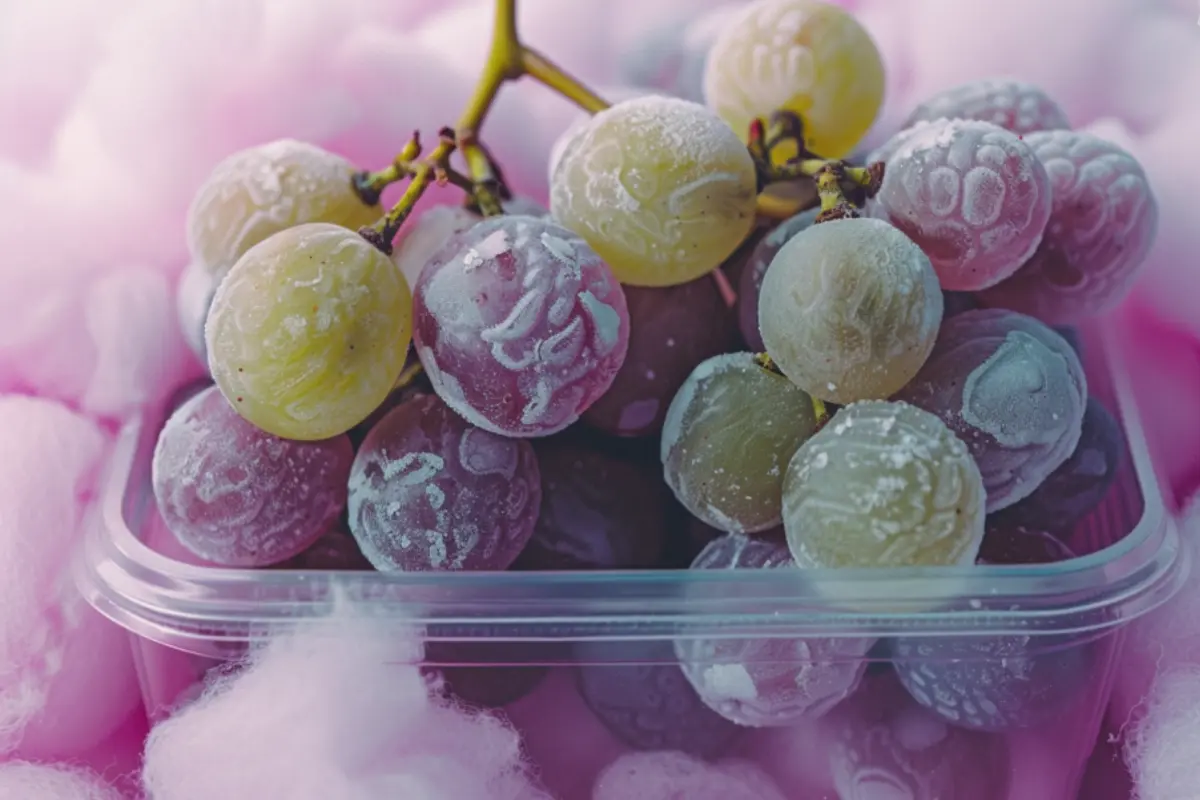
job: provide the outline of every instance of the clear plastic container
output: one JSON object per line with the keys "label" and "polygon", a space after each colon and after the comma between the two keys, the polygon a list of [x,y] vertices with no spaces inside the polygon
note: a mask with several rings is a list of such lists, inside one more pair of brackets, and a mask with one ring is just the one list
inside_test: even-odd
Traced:
{"label": "clear plastic container", "polygon": [[[103,508],[79,558],[78,580],[89,602],[129,631],[150,713],[160,717],[197,692],[207,672],[235,660],[257,633],[328,614],[335,594],[348,595],[379,617],[425,626],[431,666],[479,667],[451,673],[451,682],[482,683],[486,694],[526,695],[503,709],[520,730],[548,788],[561,800],[586,800],[599,767],[632,746],[696,745],[687,737],[713,723],[681,680],[673,645],[700,640],[875,640],[858,692],[822,717],[775,728],[744,728],[697,748],[707,756],[752,758],[778,782],[787,798],[910,798],[918,800],[1067,800],[1075,797],[1105,711],[1125,624],[1171,597],[1187,572],[1172,520],[1164,509],[1114,335],[1099,323],[1081,332],[1090,392],[1121,419],[1129,452],[1103,504],[1073,532],[1074,560],[1045,565],[912,570],[631,572],[384,575],[372,572],[238,571],[184,563],[162,533],[149,486],[150,458],[162,415],[132,422],[121,433],[104,488]],[[897,637],[927,637],[915,672],[936,677],[952,652],[958,669],[986,669],[990,677],[1031,668],[1052,675],[1056,693],[1035,699],[1049,711],[1030,726],[993,732],[967,731],[925,711],[901,687],[888,663]],[[732,694],[745,691],[745,669],[797,675],[803,647],[760,648],[754,663],[720,664]],[[990,642],[998,658],[964,657],[965,642]],[[828,668],[850,672],[865,659],[844,656]],[[583,695],[611,704],[593,714]],[[686,722],[673,725],[659,717],[686,712]]]}

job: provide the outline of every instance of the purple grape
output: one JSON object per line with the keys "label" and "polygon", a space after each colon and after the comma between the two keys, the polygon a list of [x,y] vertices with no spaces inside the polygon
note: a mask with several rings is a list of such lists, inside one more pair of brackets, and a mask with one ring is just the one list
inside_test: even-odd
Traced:
{"label": "purple grape", "polygon": [[522,216],[491,217],[455,237],[422,272],[415,290],[415,340],[417,353],[435,391],[445,403],[476,427],[506,436],[528,437],[549,435],[567,427],[610,387],[625,358],[631,328],[624,295],[611,270],[581,238],[551,220]]}
{"label": "purple grape", "polygon": [[152,484],[162,522],[188,551],[211,563],[239,567],[261,567],[283,562],[309,547],[334,524],[346,503],[346,482],[354,452],[346,436],[311,442],[290,441],[268,434],[243,419],[230,405],[216,387],[209,387],[187,401],[170,417],[160,433],[152,461]]}
{"label": "purple grape", "polygon": [[1012,768],[1008,746],[1004,737],[958,729],[913,702],[891,675],[885,672],[868,678],[855,696],[831,714],[829,759],[838,798],[892,798],[908,800],[1008,800]]}
{"label": "purple grape", "polygon": [[652,567],[661,559],[671,515],[672,497],[657,468],[610,456],[573,439],[557,437],[537,441],[534,447],[542,480],[541,506],[533,535],[518,560],[519,568],[538,570],[619,569]]}
{"label": "purple grape", "polygon": [[575,645],[575,659],[578,664],[578,685],[581,696],[599,720],[619,739],[638,750],[673,750],[708,759],[719,757],[730,748],[741,729],[706,706],[696,694],[675,661],[674,651],[670,642],[648,641],[584,642]]}
{"label": "purple grape", "polygon": [[1053,193],[1052,214],[1039,248],[1015,275],[980,295],[986,305],[1009,308],[1032,315],[1054,325],[1067,323],[1111,310],[1127,295],[1156,238],[1159,208],[1144,170],[1134,157],[1117,145],[1084,132],[1054,131],[1029,135],[1025,141],[1041,161],[1049,175]]}
{"label": "purple grape", "polygon": [[965,119],[989,122],[1018,135],[1035,132],[1070,128],[1070,122],[1061,107],[1041,89],[1028,83],[1005,79],[982,79],[955,86],[938,93],[916,107],[904,124],[906,128],[918,122],[945,119]]}
{"label": "purple grape", "polygon": [[582,417],[586,423],[609,434],[630,437],[655,435],[660,431],[672,398],[696,365],[710,357],[738,349],[737,330],[733,312],[728,308],[710,275],[690,282],[666,288],[624,287],[630,322],[629,344],[624,363],[607,392],[594,403]]}
{"label": "purple grape", "polygon": [[536,665],[516,665],[527,659],[533,661],[532,654],[537,650],[526,643],[500,642],[445,642],[431,641],[426,644],[425,659],[443,665],[435,668],[426,668],[426,672],[435,671],[442,677],[444,694],[470,706],[485,708],[499,708],[510,704],[529,694],[539,685],[548,672],[548,667]]}
{"label": "purple grape", "polygon": [[1116,477],[1123,449],[1123,438],[1120,424],[1097,400],[1089,398],[1084,416],[1080,439],[1071,456],[1059,467],[1028,497],[1000,513],[1009,524],[1068,531],[1100,504]]}
{"label": "purple grape", "polygon": [[1067,544],[1055,535],[1043,530],[1010,523],[1000,515],[995,515],[987,520],[985,534],[976,563],[982,565],[1021,565],[1054,563],[1077,557]]}
{"label": "purple grape", "polygon": [[820,209],[816,208],[800,213],[786,220],[772,230],[752,250],[742,272],[738,290],[738,313],[740,330],[747,347],[756,352],[761,352],[765,349],[759,329],[758,311],[759,297],[766,272],[776,254],[794,236],[812,226]]}
{"label": "purple grape", "polygon": [[[852,694],[862,678],[866,663],[865,657],[876,641],[862,638],[817,638],[711,639],[677,638],[675,648],[682,670],[702,701],[731,722],[750,727],[779,727],[791,725],[803,719],[818,717]],[[796,569],[784,539],[729,534],[712,541],[693,563],[692,569]]]}
{"label": "purple grape", "polygon": [[504,438],[470,425],[435,396],[423,394],[393,409],[367,436],[355,458],[349,481],[349,526],[366,558],[380,571],[504,570],[511,565],[532,535],[541,496],[539,470],[530,442]]}
{"label": "purple grape", "polygon": [[911,132],[888,160],[882,187],[875,199],[883,218],[907,234],[928,255],[944,290],[975,291],[994,285],[1013,274],[1036,250],[1051,213],[1051,179],[1031,148],[1015,135],[985,121],[945,120]]}
{"label": "purple grape", "polygon": [[988,514],[1010,506],[1032,494],[1044,480],[1070,457],[1080,438],[1087,396],[1086,379],[1077,355],[1062,337],[1033,318],[1002,310],[986,309],[963,313],[945,322],[931,355],[914,380],[899,393],[898,398],[935,414],[969,447],[984,479]]}

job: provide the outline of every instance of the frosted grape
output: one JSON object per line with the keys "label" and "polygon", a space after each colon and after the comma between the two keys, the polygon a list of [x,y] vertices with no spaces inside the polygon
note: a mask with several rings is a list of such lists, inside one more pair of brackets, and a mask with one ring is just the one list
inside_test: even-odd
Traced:
{"label": "frosted grape", "polygon": [[518,215],[489,218],[457,237],[422,274],[415,293],[416,351],[436,393],[473,425],[502,435],[524,437],[549,435],[569,426],[608,389],[625,359],[630,329],[625,297],[611,271],[582,239],[551,220]]}
{"label": "frosted grape", "polygon": [[597,642],[576,643],[574,651],[580,695],[595,715],[618,739],[639,750],[673,750],[704,758],[716,758],[730,749],[740,731],[739,727],[708,708],[699,698],[681,671],[670,642],[646,641]]}
{"label": "frosted grape", "polygon": [[1009,79],[982,79],[954,86],[936,94],[917,106],[909,116],[903,127],[907,128],[918,122],[945,119],[963,119],[983,121],[994,124],[1015,134],[1027,134],[1035,132],[1070,128],[1070,122],[1060,105],[1038,87],[1028,83]]}
{"label": "frosted grape", "polygon": [[304,223],[325,222],[356,230],[377,221],[384,213],[379,205],[367,206],[354,191],[352,180],[357,169],[346,160],[312,144],[284,139],[238,151],[217,165],[193,198],[187,217],[187,240],[192,259],[218,277],[228,271],[250,248],[281,231]]}
{"label": "frosted grape", "polygon": [[263,567],[288,560],[313,544],[334,524],[346,503],[346,482],[354,452],[345,436],[314,442],[287,441],[262,431],[241,418],[214,386],[195,395],[171,415],[158,438],[152,462],[152,482],[161,520],[183,546],[204,560],[231,567]]}
{"label": "frosted grape", "polygon": [[203,363],[207,364],[207,348],[205,340],[205,327],[208,315],[219,281],[206,267],[198,264],[192,264],[184,269],[177,286],[176,295],[176,310],[184,340],[192,351]]}
{"label": "frosted grape", "polygon": [[668,411],[661,440],[661,457],[666,481],[681,504],[698,519],[724,531],[745,533],[765,530],[780,524],[782,479],[789,458],[818,426],[812,398],[781,375],[763,367],[749,352],[717,356],[700,364],[682,385]]}
{"label": "frosted grape", "polygon": [[911,133],[888,161],[882,187],[874,200],[883,217],[909,236],[928,255],[944,290],[974,291],[993,286],[1013,274],[1037,249],[1051,214],[1051,188],[1049,175],[1031,148],[1016,135],[987,122],[949,119]]}
{"label": "frosted grape", "polygon": [[622,102],[592,117],[584,130],[566,148],[551,179],[551,209],[555,217],[580,234],[612,268],[621,283],[639,286],[668,286],[687,282],[713,270],[735,251],[754,225],[757,181],[753,160],[737,135],[709,110],[693,102],[651,95]]}
{"label": "frosted grape", "polygon": [[704,77],[705,101],[740,135],[747,138],[752,119],[769,117],[776,110],[792,111],[804,118],[807,149],[826,158],[847,157],[872,125],[882,104],[885,81],[883,64],[876,45],[861,24],[845,10],[817,0],[758,0],[747,5],[719,36],[710,50]]}
{"label": "frosted grape", "polygon": [[1021,501],[1003,510],[1000,514],[1008,523],[1057,530],[1070,530],[1098,506],[1115,480],[1118,468],[1121,464],[1124,442],[1120,424],[1096,399],[1089,398],[1083,418],[1080,438],[1071,455],[1041,483],[1037,489]]}
{"label": "frosted grape", "polygon": [[529,442],[504,438],[472,426],[432,395],[420,395],[398,406],[375,426],[359,448],[349,479],[349,526],[365,556],[381,571],[426,571],[503,570],[512,564],[533,533],[541,495],[539,469]]}
{"label": "frosted grape", "polygon": [[945,322],[934,351],[917,377],[897,397],[937,415],[967,444],[983,476],[989,514],[1030,496],[1072,453],[1080,439],[1087,397],[1086,379],[1077,355],[1062,337],[1033,318],[1000,309],[969,311]]}
{"label": "frosted grape", "polygon": [[[725,718],[744,726],[777,727],[794,724],[801,719],[818,717],[852,694],[859,684],[867,663],[865,657],[876,640],[867,638],[812,638],[714,639],[678,638],[674,646],[684,673],[701,699]],[[693,562],[692,569],[795,569],[794,562],[783,539],[728,534],[711,542]]]}
{"label": "frosted grape", "polygon": [[[633,41],[627,51],[621,54],[618,66],[620,76],[626,83],[636,86],[653,87],[674,96],[696,102],[703,102],[703,79],[709,52],[719,35],[742,10],[741,3],[732,3],[711,9],[698,15],[691,9],[681,18],[671,20],[660,28],[652,30]],[[612,98],[602,93],[611,102]]]}
{"label": "frosted grape", "polygon": [[943,313],[943,300],[936,276],[926,255],[895,227],[873,218],[838,220],[815,225],[790,239],[779,251],[766,272],[760,297],[759,327],[766,350],[782,372],[806,392],[825,401],[843,404],[864,399],[885,399],[900,389],[917,373],[933,347]]}
{"label": "frosted grape", "polygon": [[[555,172],[565,153],[589,128],[592,115],[580,110],[578,114],[557,139],[551,147],[548,159],[548,184],[552,184]],[[610,104],[617,104],[625,101],[656,94],[653,90],[644,87],[619,85],[611,87],[600,87],[595,91]]]}
{"label": "frosted grape", "polygon": [[824,428],[801,446],[788,466],[783,491],[783,520],[790,549],[798,565],[806,568],[964,565],[974,563],[984,532],[984,487],[980,472],[965,445],[934,415],[906,403],[869,401],[843,407]]}
{"label": "frosted grape", "polygon": [[403,277],[387,257],[355,232],[325,222],[292,227],[249,249],[224,279],[214,297],[206,328],[210,372],[228,400],[249,421],[267,431],[286,438],[312,440],[343,433],[362,421],[387,397],[404,364],[411,333],[411,295]]}
{"label": "frosted grape", "polygon": [[1052,324],[1064,324],[1111,310],[1128,294],[1154,242],[1158,224],[1158,205],[1144,170],[1133,156],[1113,143],[1084,132],[1054,131],[1031,134],[1024,138],[1048,171],[1053,193],[1053,205],[1049,223],[1039,248],[1014,276],[981,294],[985,304],[1024,312]]}
{"label": "frosted grape", "polygon": [[533,536],[517,562],[522,569],[625,569],[653,567],[660,560],[664,549],[666,532],[671,523],[671,496],[654,467],[606,454],[574,438],[553,437],[534,442],[541,476],[541,505]]}
{"label": "frosted grape", "polygon": [[660,432],[670,402],[693,368],[706,359],[736,349],[738,344],[736,321],[713,280],[703,277],[678,286],[657,288],[625,287],[631,326],[629,345],[625,361],[608,391],[591,406],[582,418],[588,424],[604,432],[618,436],[649,436]]}
{"label": "frosted grape", "polygon": [[756,245],[748,258],[739,283],[738,294],[738,310],[739,324],[743,338],[749,348],[760,353],[764,348],[759,326],[759,299],[766,271],[782,247],[794,237],[814,224],[820,209],[815,208],[800,213],[779,224]]}

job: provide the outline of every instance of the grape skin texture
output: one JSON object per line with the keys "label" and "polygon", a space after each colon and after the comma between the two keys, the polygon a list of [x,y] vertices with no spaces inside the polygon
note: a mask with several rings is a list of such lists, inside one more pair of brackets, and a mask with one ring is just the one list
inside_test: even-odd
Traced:
{"label": "grape skin texture", "polygon": [[659,448],[665,479],[680,503],[700,520],[726,532],[747,533],[765,530],[780,524],[783,473],[790,455],[816,430],[817,420],[811,397],[781,376],[760,366],[749,352],[717,356],[700,364],[683,384],[669,408]]}
{"label": "grape skin texture", "polygon": [[885,218],[911,238],[929,257],[944,290],[974,291],[993,286],[1014,273],[1036,250],[1051,215],[1051,179],[1033,151],[1015,135],[985,121],[947,120],[911,134],[889,159],[881,189],[875,199]]}
{"label": "grape skin texture", "polygon": [[205,330],[210,372],[224,395],[245,418],[267,432],[289,439],[316,440],[344,433],[367,417],[387,397],[404,364],[411,334],[411,295],[403,277],[387,257],[356,233],[332,224],[314,223],[292,227],[251,248],[224,278],[214,298]]}
{"label": "grape skin texture", "polygon": [[964,444],[934,415],[906,403],[869,401],[846,406],[827,425],[799,448],[788,466],[783,491],[783,519],[790,550],[798,565],[805,568],[933,566],[973,564],[984,533],[984,489],[979,470]]}
{"label": "grape skin texture", "polygon": [[1095,398],[1089,398],[1083,418],[1080,438],[1070,457],[1047,477],[1043,483],[1026,498],[1001,512],[1001,516],[1010,524],[1061,530],[1069,530],[1095,509],[1101,502],[1114,481],[1121,461],[1124,444],[1120,424]]}
{"label": "grape skin texture", "polygon": [[[848,638],[680,639],[674,644],[683,672],[701,699],[716,712],[739,725],[755,727],[779,727],[791,725],[803,719],[818,717],[852,694],[858,686],[866,666],[865,656],[874,644],[875,639]],[[795,564],[784,541],[729,533],[711,542],[693,563],[692,569],[795,569]]]}
{"label": "grape skin texture", "polygon": [[[589,128],[592,116],[581,110],[577,116],[555,141],[551,148],[548,159],[548,185],[552,185],[556,169],[567,151]],[[616,86],[598,89],[598,94],[611,104],[615,105],[625,101],[657,94],[654,90],[637,86]]]}
{"label": "grape skin texture", "polygon": [[907,128],[918,122],[945,119],[965,119],[989,122],[1016,134],[1026,134],[1035,132],[1070,128],[1070,122],[1062,108],[1040,88],[1024,82],[1007,79],[982,79],[954,86],[936,94],[917,106],[902,127]]}
{"label": "grape skin texture", "polygon": [[532,535],[541,497],[540,476],[534,452],[529,442],[504,438],[471,426],[434,396],[423,394],[393,409],[368,435],[355,458],[349,481],[349,525],[366,558],[380,571],[427,571],[504,570],[512,564]]}
{"label": "grape skin texture", "polygon": [[717,116],[699,104],[673,98],[650,96],[624,101],[592,117],[585,130],[569,142],[551,179],[551,211],[565,226],[579,233],[608,264],[622,283],[637,286],[668,286],[684,283],[708,273],[733,253],[753,228],[756,210],[757,180],[754,164],[741,140]]}
{"label": "grape skin texture", "polygon": [[1087,397],[1086,376],[1075,352],[1061,336],[1033,318],[1000,309],[985,309],[963,313],[945,322],[933,352],[919,374],[897,397],[937,415],[968,447],[979,467],[987,492],[987,513],[1001,510],[1029,496],[1070,457],[1080,439]]}
{"label": "grape skin texture", "polygon": [[678,667],[671,643],[658,641],[622,641],[618,642],[579,642],[574,647],[574,661],[579,664],[577,676],[580,695],[598,719],[619,739],[637,750],[670,750],[708,759],[720,756],[730,748],[742,729],[705,706]]}
{"label": "grape skin texture", "polygon": [[984,304],[1025,312],[1050,324],[1066,324],[1113,309],[1127,296],[1154,242],[1158,225],[1158,205],[1146,175],[1136,158],[1116,145],[1085,132],[1049,131],[1024,137],[1049,174],[1053,195],[1052,213],[1040,247],[1014,276],[981,294]]}
{"label": "grape skin texture", "polygon": [[928,258],[903,233],[883,221],[865,218],[837,220],[816,225],[795,236],[781,248],[766,272],[760,296],[759,327],[766,350],[783,373],[804,390],[823,401],[844,404],[858,400],[887,398],[903,387],[919,371],[933,347],[943,314],[943,296]]}
{"label": "grape skin texture", "polygon": [[758,0],[746,6],[718,38],[709,53],[704,78],[705,101],[746,141],[754,118],[766,119],[776,110],[794,111],[804,119],[807,149],[825,158],[843,158],[850,154],[874,122],[882,104],[885,82],[882,59],[870,35],[851,14],[830,4],[813,0]]}
{"label": "grape skin texture", "polygon": [[650,568],[660,560],[665,546],[665,536],[671,521],[671,496],[654,467],[608,456],[579,442],[555,438],[534,441],[541,477],[541,505],[533,536],[516,563],[519,568],[538,570],[592,570]]}
{"label": "grape skin texture", "polygon": [[252,247],[284,229],[311,222],[331,223],[354,230],[369,225],[384,215],[380,205],[366,206],[353,189],[352,179],[357,169],[347,161],[312,144],[285,139],[239,151],[218,164],[193,198],[186,224],[188,245],[192,258],[219,279]]}
{"label": "grape skin texture", "polygon": [[312,545],[334,524],[346,504],[346,483],[354,453],[346,436],[315,442],[288,441],[264,432],[242,419],[214,386],[185,402],[168,420],[158,438],[152,462],[152,486],[162,521],[184,547],[204,560],[230,567],[262,567],[286,561]]}
{"label": "grape skin texture", "polygon": [[737,349],[738,339],[734,315],[723,300],[715,282],[706,276],[687,283],[663,288],[625,287],[625,293],[631,324],[629,344],[624,363],[608,391],[591,406],[581,419],[589,425],[612,435],[628,437],[652,436],[661,430],[670,402],[693,369],[705,359]]}
{"label": "grape skin texture", "polygon": [[765,350],[759,327],[759,300],[766,271],[781,248],[795,236],[806,230],[814,224],[820,209],[814,208],[795,215],[778,225],[755,246],[748,259],[739,283],[738,294],[738,313],[740,330],[747,347],[756,352]]}

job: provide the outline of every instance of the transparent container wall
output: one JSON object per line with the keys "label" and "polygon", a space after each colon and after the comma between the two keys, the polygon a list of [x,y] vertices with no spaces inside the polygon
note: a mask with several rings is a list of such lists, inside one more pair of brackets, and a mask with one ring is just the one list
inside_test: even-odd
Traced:
{"label": "transparent container wall", "polygon": [[499,709],[519,731],[539,775],[557,800],[588,800],[599,772],[624,753],[681,751],[737,775],[743,762],[789,800],[896,798],[916,800],[1073,800],[1102,721],[1126,622],[1168,599],[1186,573],[1171,520],[1165,515],[1119,362],[1099,330],[1088,330],[1082,348],[1091,394],[1119,418],[1129,447],[1106,500],[1068,536],[1077,559],[1047,565],[913,570],[630,572],[382,575],[374,572],[239,571],[190,562],[155,514],[148,468],[161,416],[132,423],[122,434],[108,480],[105,513],[88,538],[78,569],[80,587],[97,608],[130,629],[147,706],[159,718],[193,697],[214,671],[234,671],[255,635],[324,616],[343,597],[385,625],[421,628],[426,640],[425,672],[442,678],[444,693],[466,704]]}

